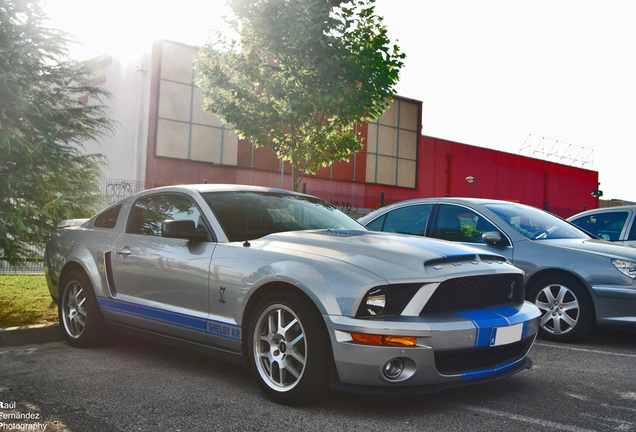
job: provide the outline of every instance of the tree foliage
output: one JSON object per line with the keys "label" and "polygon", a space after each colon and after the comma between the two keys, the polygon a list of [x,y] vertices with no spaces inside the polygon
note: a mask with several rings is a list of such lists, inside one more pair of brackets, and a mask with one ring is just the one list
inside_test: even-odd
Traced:
{"label": "tree foliage", "polygon": [[295,191],[303,173],[313,173],[335,161],[349,160],[350,153],[362,149],[361,139],[356,133],[355,124],[377,117],[385,111],[392,96],[405,57],[396,45],[392,46],[381,18],[374,15],[374,0],[229,0],[229,4],[237,17],[229,23],[239,38],[232,39],[220,33],[200,50],[196,63],[200,78],[197,82],[207,97],[204,109],[219,115],[241,138],[252,139],[256,146],[272,146],[280,158],[291,162]]}
{"label": "tree foliage", "polygon": [[111,95],[94,80],[95,76],[89,63],[78,63],[71,60],[68,51],[73,41],[66,33],[43,26],[46,18],[38,0],[0,0],[0,258],[6,259],[12,264],[31,257],[29,245],[41,244],[61,219],[89,216],[95,209],[102,156],[82,154],[82,142],[96,139],[112,131],[114,126],[104,101]]}

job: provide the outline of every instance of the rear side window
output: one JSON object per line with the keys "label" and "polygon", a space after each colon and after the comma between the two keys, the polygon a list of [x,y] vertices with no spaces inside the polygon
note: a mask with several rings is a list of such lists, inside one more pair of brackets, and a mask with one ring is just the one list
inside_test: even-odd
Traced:
{"label": "rear side window", "polygon": [[120,204],[116,206],[105,211],[97,216],[94,221],[93,225],[94,227],[112,229],[115,227],[122,205]]}
{"label": "rear side window", "polygon": [[397,209],[387,214],[382,231],[387,232],[425,236],[427,224],[434,204],[423,204],[410,206]]}
{"label": "rear side window", "polygon": [[605,213],[597,213],[582,217],[572,221],[573,224],[605,240],[614,241],[618,241],[628,216],[628,212],[609,212]]}

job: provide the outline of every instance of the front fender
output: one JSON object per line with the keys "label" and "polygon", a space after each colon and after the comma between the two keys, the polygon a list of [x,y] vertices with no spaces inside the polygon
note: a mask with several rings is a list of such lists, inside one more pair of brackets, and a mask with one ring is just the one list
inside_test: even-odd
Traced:
{"label": "front fender", "polygon": [[274,284],[283,284],[295,287],[309,297],[322,315],[340,315],[349,316],[364,294],[374,286],[388,282],[374,274],[338,261],[326,258],[321,260],[312,260],[311,264],[300,260],[298,261],[283,260],[271,263],[258,269],[246,279],[239,293],[237,304],[241,306],[236,315],[237,322],[242,322],[247,306],[256,295],[263,289]]}

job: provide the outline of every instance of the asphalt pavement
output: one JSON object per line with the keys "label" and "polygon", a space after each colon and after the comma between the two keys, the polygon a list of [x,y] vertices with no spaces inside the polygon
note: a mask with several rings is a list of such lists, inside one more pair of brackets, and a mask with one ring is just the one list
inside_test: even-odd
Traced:
{"label": "asphalt pavement", "polygon": [[104,431],[270,431],[292,430],[315,431],[468,431],[636,431],[636,333],[600,330],[588,340],[574,344],[559,344],[539,339],[529,355],[535,362],[533,368],[496,382],[446,391],[430,395],[403,397],[364,396],[332,392],[325,399],[304,407],[288,407],[277,405],[266,398],[247,369],[241,366],[125,337],[117,337],[102,346],[86,349],[74,349],[64,342],[18,344],[32,337],[29,333],[45,331],[23,328],[2,331],[12,345],[0,349],[0,415],[23,417],[19,420],[0,418],[0,422],[13,426],[36,425],[42,430],[79,432]]}

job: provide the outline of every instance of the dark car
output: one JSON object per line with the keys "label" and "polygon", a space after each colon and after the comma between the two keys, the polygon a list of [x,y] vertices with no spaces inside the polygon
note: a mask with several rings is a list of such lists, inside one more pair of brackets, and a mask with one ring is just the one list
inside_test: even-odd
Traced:
{"label": "dark car", "polygon": [[517,203],[483,199],[434,198],[404,201],[380,209],[361,218],[359,222],[372,230],[417,235],[463,243],[482,250],[503,255],[525,272],[526,298],[536,304],[542,312],[541,333],[545,338],[558,341],[573,341],[588,335],[595,325],[621,328],[636,329],[636,249],[594,238],[566,221],[542,210]]}

